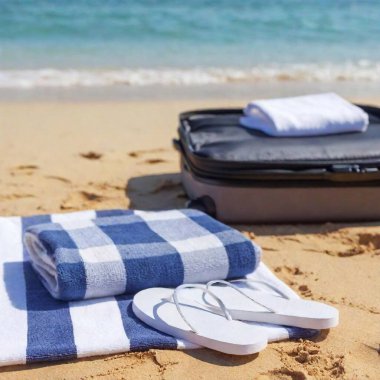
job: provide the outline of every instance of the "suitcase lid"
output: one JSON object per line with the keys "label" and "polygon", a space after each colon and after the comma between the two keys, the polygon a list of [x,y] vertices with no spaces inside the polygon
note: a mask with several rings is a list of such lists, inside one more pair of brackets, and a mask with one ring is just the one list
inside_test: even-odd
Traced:
{"label": "suitcase lid", "polygon": [[369,127],[365,133],[349,133],[323,136],[307,137],[272,137],[260,132],[240,126],[239,119],[242,114],[242,109],[221,109],[201,110],[188,112],[180,114],[180,125],[179,132],[183,152],[187,160],[193,168],[207,175],[227,176],[236,177],[242,175],[246,178],[253,174],[268,172],[282,174],[302,171],[320,173],[327,171],[331,173],[370,173],[379,172],[380,166],[380,108],[360,105],[361,108],[369,114]]}

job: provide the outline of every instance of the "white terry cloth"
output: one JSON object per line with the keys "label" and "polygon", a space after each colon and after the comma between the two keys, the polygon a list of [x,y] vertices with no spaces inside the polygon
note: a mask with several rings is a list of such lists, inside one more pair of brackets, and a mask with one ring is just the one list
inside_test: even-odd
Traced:
{"label": "white terry cloth", "polygon": [[360,108],[350,103],[335,93],[324,93],[320,94],[283,98],[252,101],[243,110],[244,116],[240,118],[240,123],[245,127],[259,130],[271,136],[279,137],[300,136],[313,136],[334,134],[352,132],[364,132],[368,126],[368,115]]}

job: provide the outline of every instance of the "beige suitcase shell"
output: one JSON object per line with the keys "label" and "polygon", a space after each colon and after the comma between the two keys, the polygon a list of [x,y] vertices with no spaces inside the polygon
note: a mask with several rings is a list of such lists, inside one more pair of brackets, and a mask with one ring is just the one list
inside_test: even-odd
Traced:
{"label": "beige suitcase shell", "polygon": [[312,222],[338,222],[371,221],[380,220],[380,186],[354,186],[350,187],[332,186],[319,186],[313,183],[307,186],[299,186],[292,184],[287,187],[285,184],[267,184],[261,181],[254,185],[242,187],[230,185],[209,179],[198,178],[191,173],[182,159],[181,170],[181,176],[183,185],[190,199],[189,207],[198,208],[214,216],[221,221],[231,223],[289,223]]}

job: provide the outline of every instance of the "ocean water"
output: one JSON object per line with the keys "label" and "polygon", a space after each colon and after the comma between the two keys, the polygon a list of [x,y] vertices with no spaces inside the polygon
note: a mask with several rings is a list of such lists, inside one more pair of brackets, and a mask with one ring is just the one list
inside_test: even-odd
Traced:
{"label": "ocean water", "polygon": [[199,85],[235,82],[290,81],[329,82],[355,81],[380,82],[380,0],[374,0],[165,0],[64,0],[0,0],[0,88],[13,88],[99,86],[125,85],[132,86],[155,85]]}

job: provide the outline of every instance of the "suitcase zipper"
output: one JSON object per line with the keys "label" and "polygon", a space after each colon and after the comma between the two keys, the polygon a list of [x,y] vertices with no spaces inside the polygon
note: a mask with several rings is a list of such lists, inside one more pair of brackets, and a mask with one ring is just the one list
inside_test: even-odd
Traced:
{"label": "suitcase zipper", "polygon": [[375,173],[379,171],[379,168],[375,167],[360,167],[362,166],[356,164],[348,165],[347,165],[336,164],[331,166],[330,171],[334,173]]}

